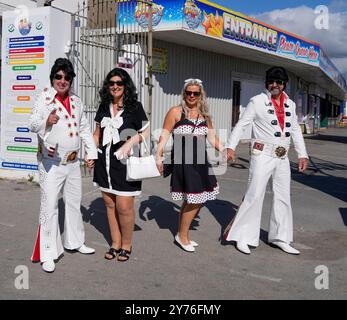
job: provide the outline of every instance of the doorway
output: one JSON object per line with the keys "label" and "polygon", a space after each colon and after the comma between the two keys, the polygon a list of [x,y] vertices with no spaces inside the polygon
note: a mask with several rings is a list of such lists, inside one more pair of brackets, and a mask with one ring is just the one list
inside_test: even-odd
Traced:
{"label": "doorway", "polygon": [[241,88],[241,82],[239,81],[233,81],[233,88],[232,107],[232,127],[234,127],[238,121],[239,120],[240,110],[240,106]]}

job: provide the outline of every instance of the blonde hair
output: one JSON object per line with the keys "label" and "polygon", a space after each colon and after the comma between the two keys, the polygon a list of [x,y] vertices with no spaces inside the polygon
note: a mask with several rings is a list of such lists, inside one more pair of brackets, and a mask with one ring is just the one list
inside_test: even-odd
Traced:
{"label": "blonde hair", "polygon": [[185,83],[181,93],[181,101],[180,106],[182,106],[184,112],[187,116],[189,113],[190,109],[187,105],[185,99],[185,92],[187,87],[192,86],[199,86],[200,90],[201,93],[199,98],[200,98],[197,104],[198,111],[207,119],[211,119],[211,117],[209,113],[209,110],[206,97],[206,93],[203,87],[202,82],[201,80],[197,79],[188,79],[184,81],[186,82]]}

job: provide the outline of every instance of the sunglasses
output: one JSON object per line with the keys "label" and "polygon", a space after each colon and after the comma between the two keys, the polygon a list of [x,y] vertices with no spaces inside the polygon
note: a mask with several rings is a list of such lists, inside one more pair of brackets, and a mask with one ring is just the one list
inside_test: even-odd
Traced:
{"label": "sunglasses", "polygon": [[60,80],[64,77],[65,80],[69,82],[73,79],[72,78],[70,75],[64,75],[66,76],[59,74],[55,74],[54,79],[56,80]]}
{"label": "sunglasses", "polygon": [[185,93],[187,96],[191,96],[194,95],[194,97],[198,97],[202,94],[201,93],[200,91],[185,91]]}
{"label": "sunglasses", "polygon": [[110,80],[109,82],[109,86],[111,86],[111,87],[115,85],[116,84],[118,86],[124,86],[124,81],[118,80],[119,81],[114,81]]}
{"label": "sunglasses", "polygon": [[278,80],[272,79],[270,80],[268,80],[268,84],[278,83],[276,84],[280,85],[284,85],[285,83],[286,82],[282,80]]}

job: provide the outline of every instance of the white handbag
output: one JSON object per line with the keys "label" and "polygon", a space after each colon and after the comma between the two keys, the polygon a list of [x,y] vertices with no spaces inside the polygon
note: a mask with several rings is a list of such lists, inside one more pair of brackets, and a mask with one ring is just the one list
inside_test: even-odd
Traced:
{"label": "white handbag", "polygon": [[[140,157],[130,156],[127,160],[126,164],[127,172],[126,181],[137,181],[157,177],[161,176],[161,175],[157,167],[154,155],[150,155],[150,150],[142,134],[139,135],[142,137],[142,143],[140,146]],[[142,149],[142,145],[144,146],[149,156],[143,156]]]}

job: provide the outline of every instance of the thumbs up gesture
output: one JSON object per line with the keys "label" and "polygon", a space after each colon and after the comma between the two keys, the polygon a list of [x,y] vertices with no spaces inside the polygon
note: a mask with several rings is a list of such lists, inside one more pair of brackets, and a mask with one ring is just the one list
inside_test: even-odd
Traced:
{"label": "thumbs up gesture", "polygon": [[59,117],[60,116],[56,115],[57,109],[53,109],[49,116],[48,116],[46,124],[48,126],[50,126],[57,123],[59,119]]}

